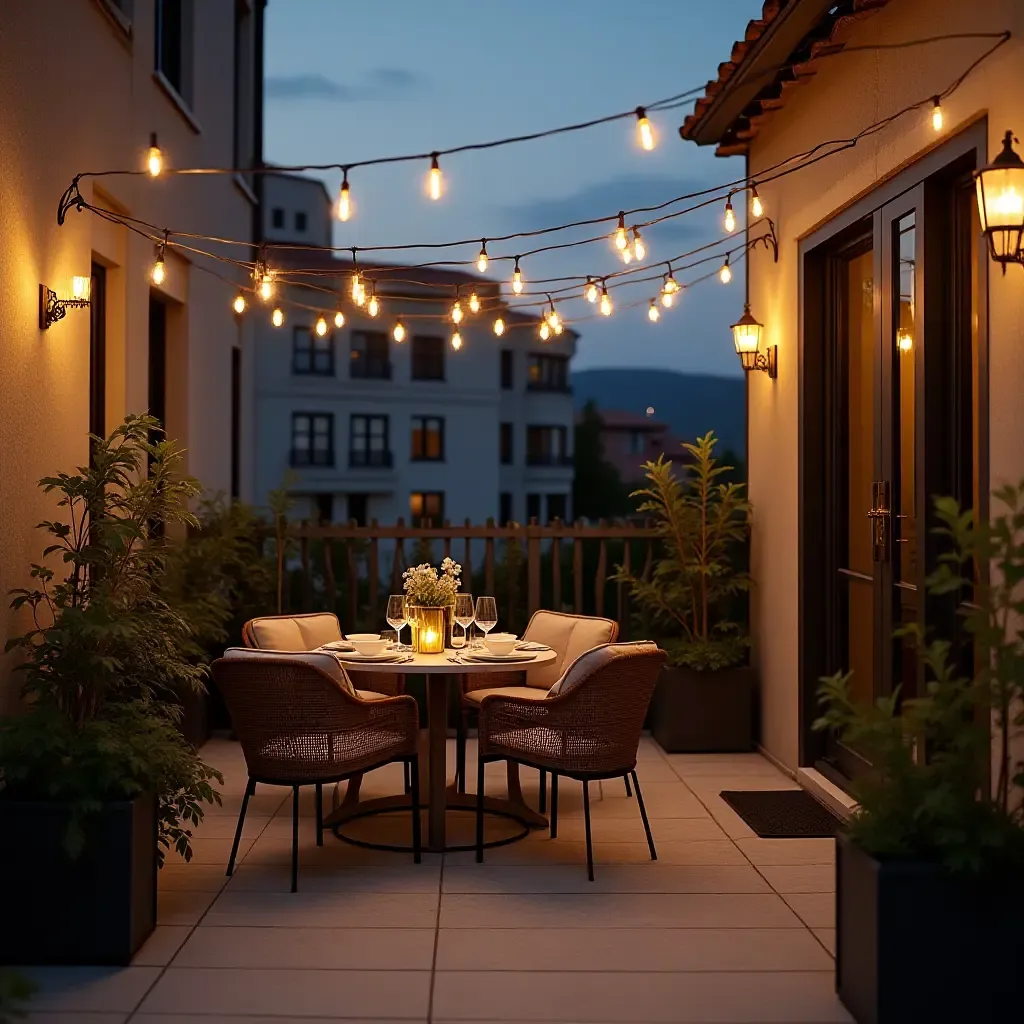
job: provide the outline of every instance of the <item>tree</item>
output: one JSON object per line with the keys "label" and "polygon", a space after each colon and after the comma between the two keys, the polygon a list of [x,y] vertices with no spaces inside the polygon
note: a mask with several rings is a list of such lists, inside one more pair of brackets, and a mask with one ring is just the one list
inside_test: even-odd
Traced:
{"label": "tree", "polygon": [[585,405],[574,432],[574,462],[573,507],[575,516],[592,519],[617,517],[630,514],[633,510],[628,488],[622,481],[616,468],[604,458],[601,443],[603,421],[592,400]]}

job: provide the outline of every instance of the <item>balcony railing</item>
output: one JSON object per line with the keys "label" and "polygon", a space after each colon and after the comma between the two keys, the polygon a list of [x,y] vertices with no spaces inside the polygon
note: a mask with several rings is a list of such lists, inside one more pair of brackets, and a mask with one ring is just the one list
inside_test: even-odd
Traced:
{"label": "balcony railing", "polygon": [[527,453],[526,464],[530,466],[565,467],[572,467],[574,459],[572,455],[540,452]]}
{"label": "balcony railing", "polygon": [[389,450],[354,450],[349,452],[349,468],[393,468],[393,453]]}
{"label": "balcony railing", "polygon": [[349,364],[349,376],[353,379],[368,379],[391,380],[392,376],[392,365],[389,360],[371,359],[352,359]]}
{"label": "balcony railing", "polygon": [[290,452],[290,465],[295,468],[310,467],[333,467],[335,463],[335,456],[333,450],[321,450],[292,448]]}

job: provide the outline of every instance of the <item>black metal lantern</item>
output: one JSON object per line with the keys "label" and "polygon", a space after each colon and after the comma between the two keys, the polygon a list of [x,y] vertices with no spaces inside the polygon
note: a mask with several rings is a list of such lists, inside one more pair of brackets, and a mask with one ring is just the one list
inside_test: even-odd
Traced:
{"label": "black metal lantern", "polygon": [[1022,251],[1022,236],[1024,232],[1024,162],[1013,148],[1014,138],[1012,130],[1004,134],[1002,150],[988,165],[976,173],[977,200],[982,230],[987,238],[992,259],[1003,265],[1004,274],[1006,265],[1013,262],[1024,262]]}
{"label": "black metal lantern", "polygon": [[777,376],[777,346],[770,346],[765,354],[760,353],[760,345],[764,326],[751,315],[749,303],[745,303],[743,315],[731,328],[733,333],[735,348],[745,371],[761,370],[767,372],[772,379]]}

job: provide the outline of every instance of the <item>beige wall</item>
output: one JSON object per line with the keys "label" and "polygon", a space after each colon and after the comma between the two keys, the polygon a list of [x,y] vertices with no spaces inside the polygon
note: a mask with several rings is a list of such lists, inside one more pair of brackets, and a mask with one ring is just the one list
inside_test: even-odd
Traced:
{"label": "beige wall", "polygon": [[[39,558],[42,537],[33,525],[54,511],[35,486],[41,475],[75,468],[87,459],[89,355],[89,311],[74,310],[47,331],[38,330],[38,288],[42,282],[62,296],[69,295],[72,275],[88,275],[93,258],[108,267],[106,418],[108,429],[127,413],[147,409],[149,267],[153,259],[152,243],[89,213],[71,212],[62,228],[56,224],[57,200],[76,172],[141,166],[153,130],[172,165],[230,165],[234,156],[233,65],[236,0],[203,0],[195,5],[194,89],[189,118],[154,78],[154,1],[136,0],[130,35],[106,13],[102,0],[34,0],[5,15],[0,40],[0,318],[0,591],[24,584],[30,562]],[[230,482],[230,370],[232,345],[239,343],[240,329],[230,307],[234,289],[175,255],[167,259],[168,275],[163,290],[169,302],[169,428],[188,448],[188,468],[210,488],[227,490]],[[141,177],[83,180],[85,198],[165,227],[249,239],[253,215],[250,198],[230,176],[199,179]],[[26,627],[2,599],[0,613],[4,639]],[[11,692],[8,663],[0,662],[0,709]]]}
{"label": "beige wall", "polygon": [[[760,188],[767,214],[775,220],[781,245],[778,265],[760,248],[751,257],[751,300],[754,313],[765,325],[766,343],[778,345],[779,375],[775,381],[760,373],[749,376],[749,490],[754,506],[753,570],[758,583],[753,606],[756,657],[763,687],[763,744],[786,765],[797,766],[799,746],[798,671],[798,481],[798,240],[896,170],[919,157],[938,142],[927,111],[910,114],[854,149]],[[847,137],[913,101],[944,90],[991,41],[945,41],[905,50],[841,55],[819,63],[821,69],[809,85],[795,91],[753,142],[750,174],[828,139]],[[944,103],[945,138],[967,123],[987,115],[990,156],[997,151],[1002,132],[1011,127],[1024,138],[1024,5],[1018,0],[976,0],[971,4],[938,3],[933,0],[896,0],[876,16],[865,21],[849,41],[851,45],[899,41],[949,33],[1011,30],[1015,37],[973,73]],[[994,267],[989,276],[990,402],[990,473],[992,486],[1024,476],[1024,436],[1019,398],[1024,389],[1024,269],[1012,267],[1005,278]]]}

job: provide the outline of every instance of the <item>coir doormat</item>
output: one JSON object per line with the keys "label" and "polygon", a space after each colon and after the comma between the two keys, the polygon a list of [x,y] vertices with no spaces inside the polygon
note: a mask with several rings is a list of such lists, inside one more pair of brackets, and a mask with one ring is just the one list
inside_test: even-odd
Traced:
{"label": "coir doormat", "polygon": [[763,791],[722,791],[721,796],[761,838],[833,838],[844,824],[841,819],[803,790]]}

